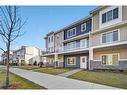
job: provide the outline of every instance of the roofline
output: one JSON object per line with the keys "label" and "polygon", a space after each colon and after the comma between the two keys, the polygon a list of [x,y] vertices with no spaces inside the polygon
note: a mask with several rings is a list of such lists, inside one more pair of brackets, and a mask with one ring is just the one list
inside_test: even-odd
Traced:
{"label": "roofline", "polygon": [[91,15],[89,15],[77,21],[72,23],[73,24],[70,24],[59,30],[53,33],[55,33],[56,34],[65,30],[76,25],[77,24],[81,23],[81,22],[89,19],[93,16]]}
{"label": "roofline", "polygon": [[108,6],[98,6],[98,7],[90,11],[89,13],[92,14],[101,10],[103,8]]}

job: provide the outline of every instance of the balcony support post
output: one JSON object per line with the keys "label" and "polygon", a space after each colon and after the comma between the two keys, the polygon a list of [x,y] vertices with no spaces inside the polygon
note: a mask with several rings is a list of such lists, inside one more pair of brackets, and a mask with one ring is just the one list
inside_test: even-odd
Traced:
{"label": "balcony support post", "polygon": [[58,54],[56,52],[54,55],[55,62],[54,63],[54,67],[56,68],[58,64],[57,61],[58,63]]}
{"label": "balcony support post", "polygon": [[90,48],[89,51],[89,70],[93,70],[93,48]]}

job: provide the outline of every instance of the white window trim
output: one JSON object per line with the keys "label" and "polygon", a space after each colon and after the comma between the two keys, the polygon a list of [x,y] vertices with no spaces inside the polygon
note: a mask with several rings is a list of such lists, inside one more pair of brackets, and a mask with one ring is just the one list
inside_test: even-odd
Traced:
{"label": "white window trim", "polygon": [[[120,54],[118,53],[112,53],[108,54],[101,54],[100,57],[101,65],[114,66],[118,66],[119,64],[120,58]],[[102,56],[104,56],[105,55],[118,55],[118,64],[102,64]]]}
{"label": "white window trim", "polygon": [[[114,43],[117,42],[121,41],[120,40],[120,29],[116,29],[114,30],[108,31],[101,34],[101,36],[100,41],[101,45]],[[102,43],[102,38],[103,34],[108,34],[106,33],[112,32],[113,34],[114,31],[118,31],[118,40],[117,41],[113,41],[104,43]]]}
{"label": "white window trim", "polygon": [[[122,22],[122,6],[113,6],[109,7],[99,12],[99,28],[102,28],[110,26],[116,24],[120,22]],[[118,15],[119,15],[117,19],[114,19],[109,21],[105,23],[102,23],[102,14],[103,14],[111,10],[116,9],[114,8],[119,8]]]}
{"label": "white window trim", "polygon": [[[82,32],[86,31],[86,23],[82,23],[84,24],[81,24],[81,32]],[[85,30],[82,30],[82,26],[85,25]]]}
{"label": "white window trim", "polygon": [[[73,64],[68,64],[68,58],[70,57],[67,57],[67,65],[76,65],[76,62]],[[75,62],[76,61],[76,57],[73,58],[75,58]]]}
{"label": "white window trim", "polygon": [[[68,30],[67,31],[67,38],[68,38],[72,37],[76,35],[76,27]],[[75,35],[71,35],[71,36],[68,35],[68,31],[74,30],[72,29],[75,29]]]}

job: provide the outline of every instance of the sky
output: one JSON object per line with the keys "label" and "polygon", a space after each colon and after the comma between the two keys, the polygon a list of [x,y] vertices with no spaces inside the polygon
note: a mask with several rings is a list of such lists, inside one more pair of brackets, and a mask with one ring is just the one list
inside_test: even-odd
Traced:
{"label": "sky", "polygon": [[[12,44],[11,50],[12,49],[16,49],[20,48],[23,45],[30,46],[34,46],[42,49],[43,51],[45,48],[45,42],[44,38],[48,32],[55,31],[56,31],[68,25],[85,17],[89,15],[89,11],[97,7],[95,6],[20,6],[20,10],[21,16],[25,21],[27,18],[27,22],[22,29],[23,32],[25,32],[25,34],[19,38],[15,40]],[[0,46],[4,48],[4,43],[3,45],[1,38],[0,40]]]}

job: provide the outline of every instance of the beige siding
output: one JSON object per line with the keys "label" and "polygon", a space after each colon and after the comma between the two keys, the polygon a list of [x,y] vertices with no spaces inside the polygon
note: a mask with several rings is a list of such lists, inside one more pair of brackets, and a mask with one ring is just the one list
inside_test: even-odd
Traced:
{"label": "beige siding", "polygon": [[60,62],[64,62],[64,56],[63,55],[59,55],[58,58],[59,63]]}
{"label": "beige siding", "polygon": [[[91,37],[92,41],[91,42],[92,46],[97,46],[101,44],[101,35],[103,34],[99,33],[101,34],[95,34],[91,36],[92,38]],[[127,26],[119,28],[120,32],[120,41],[122,42],[123,41],[127,41]],[[110,30],[108,31],[112,31],[114,30]]]}
{"label": "beige siding", "polygon": [[100,45],[101,38],[101,34],[97,34],[90,36],[92,37],[91,40],[91,46],[96,46]]}
{"label": "beige siding", "polygon": [[56,51],[64,45],[62,43],[64,38],[62,37],[64,37],[63,34],[64,36],[63,32],[58,32],[60,33],[55,34],[55,49]]}
{"label": "beige siding", "polygon": [[94,57],[93,55],[94,58],[92,59],[97,60],[102,60],[100,59],[102,54],[108,54],[115,53],[119,53],[120,55],[119,54],[120,59],[127,59],[127,49],[123,48],[119,49],[118,49],[104,50],[100,51],[96,52],[98,51],[94,52]]}
{"label": "beige siding", "polygon": [[98,13],[94,15],[93,18],[93,31],[100,29],[99,28],[99,13]]}
{"label": "beige siding", "polygon": [[125,27],[120,28],[120,40],[123,41],[127,41],[127,26]]}
{"label": "beige siding", "polygon": [[121,9],[123,9],[122,13],[122,17],[123,21],[126,20],[127,20],[127,6],[123,6],[123,8]]}

